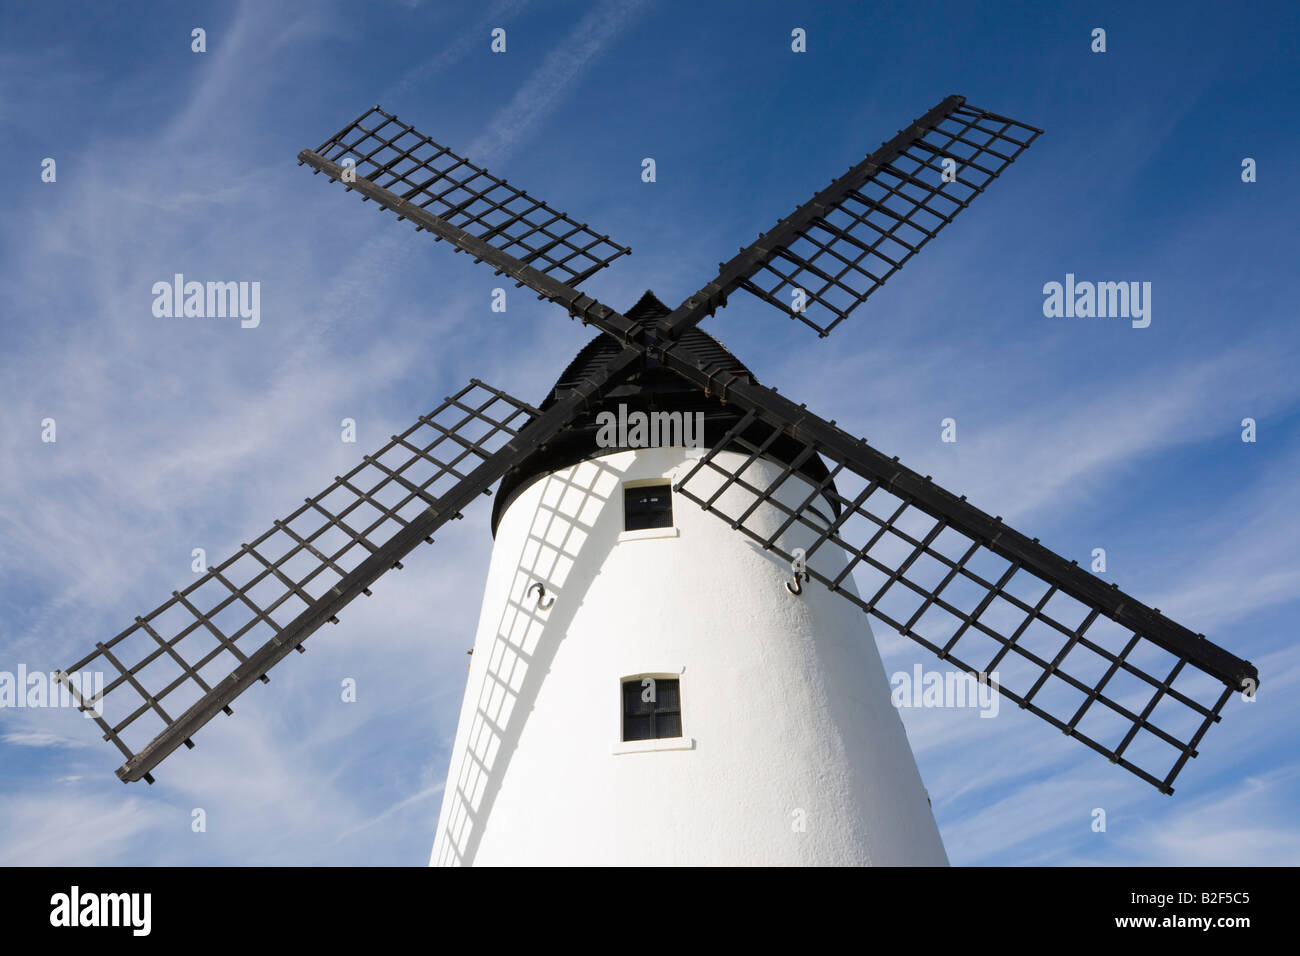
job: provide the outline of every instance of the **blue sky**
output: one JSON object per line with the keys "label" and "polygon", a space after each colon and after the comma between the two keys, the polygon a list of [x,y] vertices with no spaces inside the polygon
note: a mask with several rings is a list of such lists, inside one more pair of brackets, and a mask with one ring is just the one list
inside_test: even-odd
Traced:
{"label": "blue sky", "polygon": [[[583,288],[618,309],[649,288],[674,305],[712,277],[715,265],[950,92],[1047,133],[950,228],[826,340],[743,295],[706,324],[765,381],[1080,563],[1105,546],[1111,580],[1259,666],[1262,690],[1253,705],[1234,699],[1168,798],[1013,707],[986,721],[972,711],[902,711],[952,862],[963,864],[1293,864],[1300,861],[1296,615],[1300,608],[1300,336],[1296,332],[1297,7],[1293,4],[912,5],[618,2],[589,5],[511,0],[473,4],[8,4],[0,14],[0,140],[11,187],[0,240],[0,670],[64,667],[188,582],[192,547],[221,559],[475,375],[536,402],[589,333],[549,306],[515,294],[505,316],[488,309],[494,276],[297,166],[294,159],[375,102],[634,250]],[[0,709],[0,863],[419,864],[427,861],[490,547],[486,502],[383,580],[297,657],[159,769],[155,787],[117,782],[115,754],[79,716],[64,710]],[[150,287],[174,274],[262,282],[261,324],[154,318]],[[1042,286],[1065,276],[1152,282],[1152,323],[1044,317]],[[906,640],[876,628],[889,673],[930,661]],[[338,705],[339,676],[357,678],[358,703]],[[341,418],[358,421],[358,445],[338,441]],[[958,419],[958,443],[939,442],[939,421]],[[1089,51],[1092,28],[1107,29],[1107,53]],[[495,26],[507,29],[507,53],[488,51]],[[808,53],[790,52],[792,28],[807,30]],[[190,52],[193,27],[206,28],[208,53]],[[1258,420],[1258,442],[1240,441],[1242,418]],[[206,809],[207,833],[190,832],[192,808]],[[1241,182],[1242,158],[1257,160],[1258,182]],[[42,158],[57,160],[57,182],[40,181]],[[1107,832],[1090,830],[1092,808],[1107,809]],[[39,441],[45,417],[57,420],[57,443]],[[645,156],[656,158],[657,183],[640,181]]]}

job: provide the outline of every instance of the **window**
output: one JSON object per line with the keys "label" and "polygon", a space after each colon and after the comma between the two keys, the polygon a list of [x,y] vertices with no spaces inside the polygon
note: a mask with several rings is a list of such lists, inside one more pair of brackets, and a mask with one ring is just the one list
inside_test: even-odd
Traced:
{"label": "window", "polygon": [[625,531],[633,531],[657,528],[673,528],[671,493],[669,482],[624,487],[624,507]]}
{"label": "window", "polygon": [[682,737],[682,728],[679,679],[673,678],[636,677],[623,680],[623,741],[630,741]]}

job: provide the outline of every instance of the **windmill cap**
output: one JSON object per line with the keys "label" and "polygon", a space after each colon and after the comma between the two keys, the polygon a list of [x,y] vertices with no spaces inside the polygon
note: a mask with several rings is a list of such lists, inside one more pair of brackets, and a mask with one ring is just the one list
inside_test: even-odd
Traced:
{"label": "windmill cap", "polygon": [[[578,463],[618,451],[597,444],[597,415],[603,411],[617,413],[620,405],[629,411],[704,413],[703,447],[712,448],[744,417],[741,410],[705,393],[652,358],[644,358],[631,376],[593,401],[565,430],[527,458],[502,479],[494,500],[491,526],[494,536],[502,515],[511,502],[535,480]],[[577,353],[538,408],[544,412],[576,387],[600,373],[623,348],[610,336],[600,332]],[[719,370],[755,378],[748,368],[712,336],[695,326],[683,333],[679,340]],[[648,289],[625,314],[628,319],[649,326],[672,311]],[[770,444],[766,457],[785,464],[795,460],[802,450],[802,444],[785,436]],[[829,470],[816,454],[807,457],[795,473],[816,484],[826,479]]]}

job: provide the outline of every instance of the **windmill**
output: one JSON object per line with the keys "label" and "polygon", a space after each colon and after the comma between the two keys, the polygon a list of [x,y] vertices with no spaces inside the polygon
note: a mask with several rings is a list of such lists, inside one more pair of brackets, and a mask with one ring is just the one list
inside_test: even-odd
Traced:
{"label": "windmill", "polygon": [[[863,611],[1166,794],[1233,692],[1254,693],[1257,669],[766,386],[699,324],[742,289],[826,336],[973,201],[1042,131],[948,97],[741,250],[701,289],[672,310],[649,293],[623,314],[576,290],[585,279],[630,251],[445,148],[376,106],[298,160],[488,266],[598,330],[537,408],[476,379],[239,551],[63,672],[69,690],[125,759],[117,776],[152,783],[155,768],[268,672],[408,554],[495,485],[493,554],[431,862],[751,862],[946,863],[945,853]],[[676,440],[602,442],[602,414],[662,422]],[[100,699],[84,698],[66,675],[97,666],[110,674]],[[693,443],[670,430],[687,415],[701,424]]]}

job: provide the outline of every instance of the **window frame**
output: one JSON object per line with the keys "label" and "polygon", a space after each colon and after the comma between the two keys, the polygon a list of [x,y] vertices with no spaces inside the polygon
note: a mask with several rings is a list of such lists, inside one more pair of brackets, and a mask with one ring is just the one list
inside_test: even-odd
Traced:
{"label": "window frame", "polygon": [[[617,714],[616,741],[611,752],[616,754],[639,753],[695,749],[695,740],[687,735],[686,713],[684,704],[685,684],[684,667],[675,671],[667,670],[649,670],[638,673],[626,674],[616,681],[617,701]],[[625,730],[624,687],[627,683],[635,681],[638,685],[646,678],[658,680],[674,680],[678,682],[678,715],[681,726],[681,735],[674,737],[657,737],[635,740],[623,740]]]}
{"label": "window frame", "polygon": [[[620,530],[618,542],[680,536],[676,523],[677,510],[674,499],[673,483],[671,475],[662,475],[645,478],[625,480],[620,483]],[[672,521],[670,525],[632,530],[627,530],[627,494],[630,489],[663,485],[667,487]]]}

